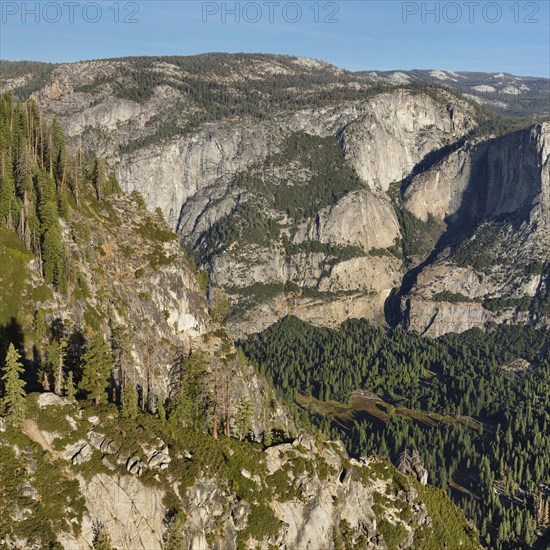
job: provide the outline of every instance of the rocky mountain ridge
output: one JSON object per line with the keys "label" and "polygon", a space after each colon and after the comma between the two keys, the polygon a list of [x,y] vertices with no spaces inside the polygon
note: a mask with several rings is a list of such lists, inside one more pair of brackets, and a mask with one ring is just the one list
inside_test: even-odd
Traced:
{"label": "rocky mountain ridge", "polygon": [[[464,519],[442,493],[418,482],[414,474],[403,476],[385,461],[372,458],[350,459],[340,442],[325,442],[304,434],[287,443],[274,444],[264,450],[236,440],[212,441],[207,446],[188,436],[176,443],[157,422],[141,417],[142,426],[121,423],[114,411],[85,409],[51,393],[29,396],[30,415],[19,433],[0,422],[0,458],[9,464],[17,461],[19,474],[10,486],[19,496],[4,502],[5,511],[0,522],[0,540],[10,548],[37,548],[55,540],[65,548],[97,548],[98,533],[108,534],[113,547],[125,549],[180,548],[292,548],[311,549],[355,545],[365,548],[421,548],[436,543],[459,541],[462,548],[478,548],[473,530],[466,526]],[[62,498],[52,498],[46,494],[52,476],[65,487]]]}
{"label": "rocky mountain ridge", "polygon": [[548,100],[550,93],[548,78],[520,76],[507,73],[494,73],[439,70],[419,70],[401,71],[366,71],[359,74],[386,82],[399,84],[412,83],[419,83],[427,85],[442,85],[472,100],[481,105],[500,113],[519,116],[532,115],[543,116],[548,114]]}
{"label": "rocky mountain ridge", "polygon": [[[460,332],[472,326],[482,327],[489,322],[501,322],[513,318],[526,323],[541,320],[548,316],[547,306],[541,310],[532,306],[535,296],[547,301],[548,259],[550,254],[549,197],[550,166],[548,145],[550,124],[545,124],[460,149],[438,164],[411,181],[404,194],[406,207],[421,216],[448,220],[447,234],[441,237],[441,249],[447,244],[453,245],[434,262],[421,272],[412,293],[408,323],[419,331],[436,336],[442,333],[439,317],[447,317],[451,332]],[[423,298],[446,295],[455,297],[453,305],[434,304],[431,312],[428,304],[419,303]],[[513,313],[514,302],[522,302],[519,312]],[[478,186],[483,177],[486,186]],[[473,234],[469,228],[478,226]]]}
{"label": "rocky mountain ridge", "polygon": [[[355,85],[352,76],[333,67],[280,56],[214,56],[191,58],[144,58],[90,62],[58,66],[34,95],[47,113],[56,114],[79,148],[92,145],[107,155],[126,191],[139,190],[151,209],[159,207],[170,224],[209,271],[212,285],[224,289],[233,304],[228,322],[235,336],[261,330],[289,312],[309,321],[334,326],[351,317],[365,317],[378,323],[399,322],[432,336],[483,325],[495,320],[545,323],[548,316],[545,289],[547,285],[546,209],[543,205],[548,186],[547,123],[501,139],[484,134],[491,116],[473,103],[442,88],[426,86],[426,75],[420,71],[396,88],[394,74],[374,75]],[[410,282],[426,283],[432,263],[442,279],[460,281],[465,268],[471,278],[490,280],[474,266],[442,261],[443,250],[465,238],[473,239],[479,226],[533,204],[542,203],[516,240],[527,238],[532,243],[527,264],[542,264],[516,289],[503,280],[509,269],[495,269],[491,281],[473,294],[457,283],[455,295],[470,295],[481,302],[445,302],[441,283],[430,293]],[[431,77],[441,82],[465,79],[467,75],[441,73]],[[515,122],[496,119],[488,127],[513,129]],[[511,254],[503,231],[498,240],[504,253]],[[508,75],[491,75],[491,79],[508,83]],[[455,230],[458,224],[464,229],[459,239]]]}
{"label": "rocky mountain ridge", "polygon": [[[527,76],[519,76],[507,73],[492,73],[442,70],[438,69],[424,70],[401,70],[385,71],[369,70],[350,72],[320,60],[280,55],[244,54],[205,54],[186,58],[168,56],[153,58],[158,64],[157,70],[162,67],[169,70],[174,78],[178,76],[178,66],[182,59],[186,59],[185,72],[187,76],[197,71],[208,77],[216,76],[228,82],[269,79],[300,74],[324,79],[324,84],[333,87],[349,86],[358,89],[371,85],[400,86],[414,84],[426,86],[443,86],[499,113],[520,116],[547,116],[549,112],[548,98],[550,91],[550,82],[548,78]],[[4,91],[13,90],[22,100],[41,88],[50,79],[53,72],[65,65],[46,63],[0,61],[0,80]],[[111,78],[116,71],[111,68],[105,68],[105,61],[80,62],[81,67],[89,70],[80,72],[80,78],[87,78],[85,73],[89,71],[93,75],[98,71],[100,78]],[[126,62],[130,65],[139,57],[107,60],[115,63]],[[213,61],[217,66],[217,70],[203,68]],[[303,87],[303,82],[297,81],[298,87]]]}

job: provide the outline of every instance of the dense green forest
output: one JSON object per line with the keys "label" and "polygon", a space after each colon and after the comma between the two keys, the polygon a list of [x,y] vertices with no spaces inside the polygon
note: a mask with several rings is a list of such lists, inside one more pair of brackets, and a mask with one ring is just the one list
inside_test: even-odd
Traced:
{"label": "dense green forest", "polygon": [[[430,482],[448,491],[478,526],[485,542],[495,549],[531,547],[539,537],[541,545],[549,521],[545,513],[550,475],[550,349],[548,332],[529,327],[499,326],[486,333],[475,328],[463,334],[450,334],[433,341],[397,328],[390,332],[361,320],[348,320],[337,330],[314,327],[293,317],[287,317],[264,332],[240,343],[243,351],[274,384],[283,399],[302,402],[305,395],[327,403],[330,399],[347,404],[352,394],[375,394],[389,404],[385,422],[356,410],[351,421],[344,423],[334,416],[323,414],[323,407],[306,407],[312,420],[330,436],[342,437],[354,455],[382,454],[396,460],[405,447],[418,449],[430,476]],[[406,410],[436,413],[437,422],[429,422],[419,414],[403,414]]]}
{"label": "dense green forest", "polygon": [[0,97],[0,228],[15,231],[29,253],[36,254],[45,282],[52,285],[62,292],[66,291],[68,281],[71,277],[71,268],[63,251],[60,220],[65,216],[71,203],[78,204],[81,194],[93,192],[98,200],[109,194],[120,190],[114,174],[109,174],[103,159],[83,155],[73,158],[67,154],[65,138],[56,119],[50,125],[41,118],[36,104],[31,100],[24,104],[14,101],[9,93]]}
{"label": "dense green forest", "polygon": [[[476,330],[432,340],[398,329],[388,332],[363,321],[348,321],[338,330],[316,328],[289,317],[261,334],[242,342],[242,349],[289,403],[312,397],[321,402],[336,401],[346,404],[356,392],[372,392],[389,404],[387,422],[361,414],[345,425],[316,408],[303,405],[308,418],[332,437],[342,437],[353,455],[382,454],[395,461],[405,447],[418,449],[430,474],[430,482],[448,491],[477,524],[486,543],[497,550],[547,544],[550,467],[550,350],[548,332],[503,325],[486,333]],[[65,139],[56,121],[44,122],[33,100],[21,105],[5,94],[0,100],[0,257],[9,249],[10,262],[0,261],[0,289],[6,301],[4,312],[18,309],[7,302],[18,299],[17,269],[34,258],[43,281],[62,295],[78,285],[79,275],[72,267],[62,236],[68,212],[88,196],[99,202],[120,189],[102,159],[82,154],[72,157],[67,154]],[[151,407],[131,383],[123,396],[112,391],[111,373],[121,352],[115,333],[110,343],[101,336],[80,343],[79,355],[36,310],[33,329],[37,340],[48,341],[35,364],[38,368],[33,382],[57,393],[89,400],[97,405],[111,400],[120,410],[121,418],[134,419],[150,408],[161,421],[173,421],[173,429],[193,427],[199,434],[225,429],[223,416],[210,418],[215,400],[203,379],[205,367],[203,358],[195,356],[196,365],[188,364],[185,371],[197,374],[192,380],[180,380],[179,398]],[[0,366],[3,370],[3,412],[16,425],[24,416],[24,365],[10,341],[7,319],[0,319]],[[314,210],[359,185],[354,172],[335,173],[318,195],[308,186],[294,190],[289,203],[282,204],[284,197],[273,196],[276,205],[287,207],[290,215],[298,219],[311,213],[300,205],[317,201]],[[243,231],[250,232],[252,242],[270,240],[280,229],[267,224],[253,204],[240,205],[243,224],[216,225],[208,236],[210,244],[239,239]],[[297,138],[285,155],[303,156],[316,166],[320,160],[309,154],[321,145],[327,173],[338,164],[331,155],[339,154],[334,141],[320,140],[304,144]],[[419,235],[434,228],[414,225],[417,220],[407,220],[412,238],[405,242],[405,252],[412,254]],[[222,97],[219,117],[240,114],[232,100]],[[407,410],[439,414],[436,424],[403,413]],[[246,436],[250,412],[240,403],[242,435]],[[200,98],[217,96],[198,86]],[[146,88],[135,97],[147,97]],[[260,101],[253,108],[264,109]]]}

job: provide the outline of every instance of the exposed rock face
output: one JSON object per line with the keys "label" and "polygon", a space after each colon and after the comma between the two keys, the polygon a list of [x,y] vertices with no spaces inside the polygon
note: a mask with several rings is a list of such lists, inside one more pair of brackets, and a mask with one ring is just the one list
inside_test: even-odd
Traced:
{"label": "exposed rock face", "polygon": [[[117,173],[126,191],[139,190],[151,208],[160,207],[169,223],[174,229],[181,226],[180,216],[186,216],[183,207],[190,198],[200,191],[214,184],[223,187],[227,186],[232,175],[244,170],[252,163],[268,155],[268,133],[270,128],[264,125],[246,126],[234,129],[212,124],[197,134],[159,146],[155,146],[147,150],[141,150],[123,159],[117,168]],[[188,222],[194,227],[203,212],[197,212],[196,217]],[[217,217],[210,214],[211,224]]]}
{"label": "exposed rock face", "polygon": [[386,198],[382,195],[364,190],[348,194],[335,204],[319,213],[317,224],[319,242],[347,246],[357,246],[367,252],[375,248],[386,248],[392,246],[400,236],[400,230],[394,209]]}
{"label": "exposed rock face", "polygon": [[[391,183],[403,179],[426,154],[452,142],[475,128],[474,109],[443,91],[438,98],[421,90],[379,94],[366,101],[350,100],[298,110],[273,112],[262,122],[245,117],[206,123],[191,133],[140,147],[133,152],[120,154],[119,148],[132,140],[151,137],[163,121],[172,123],[176,111],[182,121],[201,110],[170,79],[190,76],[178,66],[160,61],[147,68],[161,82],[141,104],[122,97],[120,86],[131,87],[132,60],[122,60],[57,66],[48,84],[35,97],[46,111],[56,114],[71,137],[106,153],[126,191],[139,190],[151,209],[160,208],[168,222],[188,244],[195,246],[218,221],[231,218],[239,204],[258,197],[256,189],[245,189],[237,182],[244,174],[261,172],[273,185],[300,186],[308,179],[308,168],[299,164],[282,165],[270,174],[271,158],[283,149],[290,135],[300,133],[338,140],[344,153],[344,161],[354,168],[365,187],[339,197],[296,226],[292,220],[284,220],[284,213],[268,207],[265,216],[281,226],[281,232],[297,246],[309,240],[333,247],[357,247],[365,252],[392,246],[402,237],[396,215],[385,192]],[[319,319],[336,326],[350,314],[383,320],[383,304],[402,268],[397,259],[383,275],[378,265],[335,259],[332,254],[296,255],[281,251],[276,241],[249,251],[241,239],[238,250],[218,252],[207,260],[212,282],[230,292],[234,306],[247,312],[242,320],[232,315],[230,324],[237,335],[261,328],[265,319],[278,320],[289,297],[278,291],[271,306],[261,298],[253,305],[234,290],[257,285],[292,283],[316,292],[316,301],[293,295],[290,300],[303,318]],[[272,78],[272,74],[314,74],[320,70],[327,78],[344,77],[342,72],[325,65],[304,65],[292,59],[249,59],[239,79]],[[353,291],[362,305],[349,312],[348,298],[337,293]],[[269,318],[260,313],[268,306]],[[367,288],[364,279],[374,281]]]}
{"label": "exposed rock face", "polygon": [[483,328],[487,322],[493,319],[493,315],[487,311],[479,303],[467,304],[451,304],[440,301],[431,301],[410,299],[408,306],[410,310],[408,314],[408,323],[411,328],[420,332],[424,335],[435,337],[451,332],[461,333],[473,327]]}
{"label": "exposed rock face", "polygon": [[[496,254],[513,259],[516,266],[546,262],[549,220],[548,123],[493,139],[470,138],[478,125],[478,110],[447,91],[424,87],[372,93],[373,83],[441,82],[458,88],[472,76],[440,71],[405,73],[368,73],[352,76],[326,64],[304,64],[296,58],[255,56],[213,59],[199,72],[195,64],[176,59],[99,61],[58,66],[51,74],[48,84],[34,95],[42,108],[60,118],[74,145],[92,146],[105,154],[119,176],[125,191],[140,191],[151,210],[159,207],[169,224],[189,246],[196,248],[213,284],[229,293],[233,309],[228,321],[235,337],[260,330],[290,312],[312,322],[335,326],[353,315],[384,323],[390,291],[411,298],[394,308],[390,321],[401,308],[406,326],[432,335],[484,325],[491,320],[533,321],[534,313],[489,311],[480,304],[483,298],[538,296],[547,291],[546,271],[537,277],[504,267],[483,273],[475,267],[465,283],[461,269],[472,267],[440,259],[445,246],[476,235],[478,226],[509,215],[515,218],[492,245]],[[419,264],[422,258],[401,258],[400,245],[410,228],[396,212],[395,194],[401,181],[404,207],[425,223],[434,218],[447,224],[447,231],[429,260],[450,288],[431,278],[428,265],[413,286],[397,293],[406,270]],[[255,88],[276,78],[299,78],[301,84],[288,85],[289,97],[300,96],[299,107],[294,103],[261,108],[247,95],[251,113],[224,114],[215,97],[195,95],[179,81],[200,85],[211,82],[226,88],[230,97],[255,90],[259,97],[265,92]],[[297,135],[337,141],[342,154],[336,173],[316,179],[316,164],[309,162],[317,145],[298,145],[299,154],[285,158],[287,144]],[[318,193],[304,193],[302,207],[350,167],[361,183],[346,186],[305,216],[296,217],[291,196],[314,180]],[[538,82],[521,83],[509,75],[485,75],[495,93],[505,94],[516,85],[519,94],[543,90]],[[131,96],[139,74],[155,82],[141,100]],[[435,297],[444,290],[469,296],[476,303],[448,303]],[[170,313],[170,324],[185,332],[195,324],[186,314]],[[317,81],[320,76],[341,100],[319,101]],[[391,254],[381,262],[380,250],[390,248]],[[180,128],[162,138],[168,128]],[[482,276],[482,286],[471,281]],[[508,109],[509,105],[501,96],[498,100]],[[537,314],[536,323],[547,318]]]}
{"label": "exposed rock face", "polygon": [[38,406],[41,408],[47,407],[51,405],[57,405],[62,406],[68,404],[68,401],[62,397],[57,395],[53,393],[43,393],[38,397],[37,402]]}
{"label": "exposed rock face", "polygon": [[427,154],[448,144],[452,141],[453,136],[461,136],[473,130],[475,125],[463,105],[458,106],[452,118],[446,105],[435,102],[432,97],[422,94],[411,96],[405,93],[377,96],[369,103],[366,114],[346,127],[342,135],[344,149],[362,178],[370,188],[387,191],[390,183],[403,180]]}
{"label": "exposed rock face", "polygon": [[[22,434],[11,429],[0,439],[3,461],[8,457],[21,469],[10,486],[20,488],[19,498],[2,503],[12,518],[9,533],[0,533],[0,542],[10,547],[43,547],[56,541],[67,549],[86,549],[93,546],[98,529],[108,534],[114,547],[126,550],[163,548],[168,537],[178,541],[179,548],[193,550],[279,547],[283,550],[333,548],[339,538],[347,545],[359,544],[366,549],[387,548],[383,533],[390,529],[399,534],[399,549],[414,548],[418,532],[423,542],[432,540],[442,529],[441,521],[451,520],[462,547],[468,550],[478,548],[461,518],[442,518],[437,506],[430,508],[434,495],[425,503],[422,486],[416,479],[425,480],[426,473],[418,456],[413,455],[413,470],[403,477],[386,461],[372,458],[350,459],[341,442],[328,442],[303,434],[287,443],[274,445],[262,451],[258,446],[229,440],[213,441],[208,434],[194,434],[208,440],[197,443],[206,453],[188,453],[172,440],[166,445],[153,429],[135,425],[130,441],[112,413],[101,414],[92,422],[88,412],[73,405],[48,404],[50,416],[61,410],[71,419],[70,425],[60,425],[55,436],[44,429],[42,417],[29,418]],[[48,501],[51,483],[44,484],[44,471],[51,472],[52,464],[65,488],[65,497],[54,511],[46,508],[57,528],[33,533],[17,528],[30,511],[28,504]],[[220,476],[224,463],[232,469],[230,477]],[[21,447],[24,436],[38,445]],[[215,457],[225,457],[218,464]],[[242,497],[245,486],[247,498]]]}
{"label": "exposed rock face", "polygon": [[[323,449],[321,457],[339,476],[333,476],[325,481],[303,475],[293,481],[301,487],[304,499],[274,503],[274,509],[285,525],[284,537],[278,541],[285,548],[307,549],[317,547],[331,547],[333,540],[333,534],[341,520],[346,520],[358,536],[362,535],[367,539],[375,539],[376,529],[376,516],[372,509],[373,499],[372,489],[368,489],[361,483],[353,479],[351,472],[343,469],[337,452],[330,449]],[[297,440],[293,445],[283,445],[266,450],[266,465],[269,471],[274,473],[285,467],[296,448],[301,442]],[[305,441],[311,447],[305,452],[301,449],[296,456],[306,456],[317,448],[311,441]],[[343,504],[334,506],[335,501]],[[372,541],[368,547],[374,547]]]}
{"label": "exposed rock face", "polygon": [[[168,397],[172,381],[170,377],[178,347],[188,352],[206,330],[208,319],[206,300],[195,273],[177,239],[170,231],[163,220],[139,207],[130,197],[121,195],[109,199],[109,206],[90,217],[76,212],[63,225],[63,236],[70,255],[73,268],[78,275],[80,295],[71,300],[55,294],[50,307],[55,310],[58,319],[62,319],[69,337],[90,323],[108,333],[118,327],[124,330],[127,354],[122,366],[126,376],[136,384],[146,388],[148,384],[150,392],[162,398]],[[43,394],[40,399],[62,399],[52,394]],[[147,335],[148,343],[137,337],[138,332]],[[152,366],[155,371],[154,378],[147,372]],[[156,352],[151,360],[152,349]]]}
{"label": "exposed rock face", "polygon": [[[239,357],[223,326],[213,322],[208,313],[205,290],[178,239],[159,214],[148,212],[135,196],[116,194],[99,203],[87,197],[81,197],[79,208],[72,209],[62,222],[63,238],[71,263],[73,282],[65,296],[47,287],[43,302],[31,304],[32,311],[39,306],[46,311],[45,320],[57,326],[69,343],[77,362],[85,351],[90,332],[101,331],[112,344],[114,366],[109,397],[118,402],[127,382],[131,381],[141,392],[140,404],[153,412],[178,390],[182,366],[188,356],[200,348],[205,351],[206,387],[214,374],[216,361],[222,363],[232,379],[225,389],[235,406],[245,398],[254,412],[250,428],[250,436],[260,441],[267,429],[276,429],[286,434],[294,431],[294,424],[267,384],[244,359]],[[66,459],[78,465],[88,462],[94,449],[115,457],[129,471],[140,474],[148,469],[163,470],[169,462],[161,448],[147,449],[139,459],[118,449],[111,439],[95,428],[101,421],[95,414],[88,419],[86,446],[78,439],[65,451]],[[37,408],[60,408],[72,405],[68,400],[52,393],[41,393],[37,400]],[[44,284],[34,259],[25,275],[32,282]],[[49,444],[57,437],[52,429]],[[269,405],[271,413],[267,416],[263,413]],[[60,422],[66,414],[60,411]],[[233,422],[231,429],[237,433]]]}
{"label": "exposed rock face", "polygon": [[[460,245],[444,252],[435,263],[426,267],[418,276],[409,298],[402,305],[408,326],[431,336],[438,336],[447,332],[461,332],[473,327],[484,327],[489,322],[548,323],[548,310],[535,313],[531,304],[544,299],[548,282],[548,259],[550,255],[550,151],[549,147],[550,123],[545,123],[529,129],[484,142],[467,145],[412,181],[405,193],[405,204],[419,217],[425,219],[430,215],[444,219],[448,224],[450,242],[477,229]],[[455,303],[436,299],[445,292],[458,296]],[[485,309],[486,300],[498,301],[498,308]]]}
{"label": "exposed rock face", "polygon": [[399,472],[405,475],[415,475],[420,483],[423,485],[427,485],[428,475],[428,471],[424,466],[421,457],[417,450],[413,450],[412,455],[406,447],[405,450],[401,454],[398,468]]}
{"label": "exposed rock face", "polygon": [[62,455],[66,460],[70,460],[74,465],[79,465],[83,463],[88,461],[91,457],[93,453],[92,447],[84,440],[80,440],[75,443],[66,447],[63,452]]}
{"label": "exposed rock face", "polygon": [[[538,197],[544,200],[543,188],[548,187],[548,146],[550,122],[488,141],[468,143],[433,167],[412,180],[404,195],[406,207],[421,219],[426,220],[430,214],[443,220],[457,214],[469,218],[470,223],[478,223],[484,219],[514,212],[523,207],[533,207]],[[547,225],[548,219],[543,215],[540,220]]]}
{"label": "exposed rock face", "polygon": [[[80,487],[88,509],[88,515],[83,522],[81,539],[76,541],[76,548],[85,548],[90,547],[94,539],[94,525],[92,519],[99,520],[104,527],[109,532],[114,547],[130,550],[136,548],[147,550],[162,547],[163,522],[166,511],[162,501],[163,493],[159,490],[144,486],[139,480],[131,476],[111,476],[103,474],[97,474],[90,481],[79,477]],[[66,548],[74,548],[69,541],[65,541]]]}
{"label": "exposed rock face", "polygon": [[[282,218],[282,227],[295,245],[313,241],[336,247],[357,247],[367,253],[373,249],[383,249],[394,245],[402,236],[394,209],[385,193],[390,183],[403,178],[425,153],[450,142],[472,129],[474,124],[468,114],[458,115],[453,131],[447,110],[430,97],[402,94],[398,97],[382,95],[371,103],[313,112],[296,113],[289,123],[271,129],[268,151],[279,149],[289,126],[295,131],[309,131],[321,136],[333,134],[339,135],[347,161],[351,163],[369,188],[348,193],[334,204],[319,211],[316,217],[301,223],[294,231],[285,228],[286,221]],[[230,325],[237,336],[264,328],[290,310],[301,318],[336,326],[350,316],[366,317],[375,321],[382,321],[384,302],[400,275],[402,268],[398,260],[388,261],[382,271],[376,259],[366,257],[334,262],[323,253],[294,254],[290,256],[272,240],[267,247],[254,245],[249,247],[242,241],[211,258],[209,266],[213,283],[233,293],[234,304],[246,304],[247,314],[230,317]],[[215,173],[226,175],[209,181],[204,189],[197,191],[183,206],[178,229],[184,239],[199,242],[202,234],[218,220],[230,217],[242,194],[233,186],[226,188],[227,173],[220,166]],[[286,285],[289,281],[320,293],[315,301],[296,295],[279,295],[252,307],[233,291],[257,284]],[[376,120],[383,121],[389,112],[398,112],[389,124],[379,122],[374,135],[369,132]],[[299,171],[283,170],[276,178],[295,178],[299,186]],[[355,292],[353,299],[337,296],[337,292]],[[395,151],[397,161],[387,162],[389,152]],[[281,221],[280,214],[270,211],[266,215]],[[263,144],[264,134],[261,128],[258,139]],[[262,155],[257,155],[255,166],[262,162]],[[441,121],[435,127],[432,122],[441,117]],[[200,181],[203,175],[196,175],[193,180]],[[226,150],[225,144],[217,146],[219,150]],[[385,133],[386,141],[376,137]],[[255,192],[242,190],[246,194]]]}

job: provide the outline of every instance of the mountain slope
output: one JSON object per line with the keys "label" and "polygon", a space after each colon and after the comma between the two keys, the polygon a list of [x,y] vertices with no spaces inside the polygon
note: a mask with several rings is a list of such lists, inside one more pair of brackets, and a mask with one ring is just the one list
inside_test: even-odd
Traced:
{"label": "mountain slope", "polygon": [[355,73],[383,82],[404,84],[409,83],[416,83],[428,85],[442,85],[485,107],[505,115],[518,116],[548,116],[549,112],[550,82],[548,78],[536,77],[518,76],[507,73],[494,73],[435,70],[413,70],[411,71],[384,71]]}
{"label": "mountain slope", "polygon": [[[500,320],[547,323],[546,315],[525,314],[523,301],[544,302],[547,270],[543,259],[547,254],[536,222],[523,227],[523,234],[532,234],[529,258],[525,249],[516,266],[541,264],[522,290],[510,290],[504,273],[495,273],[492,281],[471,295],[482,302],[461,306],[432,298],[443,290],[412,289],[416,281],[422,282],[447,245],[473,235],[479,226],[498,215],[498,208],[481,212],[478,203],[484,193],[504,193],[516,179],[520,190],[505,206],[506,214],[521,208],[524,192],[536,202],[547,192],[545,153],[526,143],[523,154],[514,149],[513,138],[502,138],[508,159],[493,154],[501,144],[496,135],[527,126],[528,120],[498,117],[450,89],[425,84],[429,76],[439,83],[471,82],[476,75],[415,71],[398,84],[393,74],[349,73],[323,63],[282,56],[211,54],[188,58],[129,58],[55,66],[33,95],[48,114],[57,116],[73,140],[74,149],[90,147],[105,154],[126,191],[139,190],[150,209],[160,208],[169,224],[195,252],[202,267],[209,271],[212,286],[222,288],[230,297],[229,327],[237,336],[265,328],[289,312],[316,323],[334,326],[351,317],[363,317],[381,324],[403,322],[414,329],[434,335]],[[442,260],[433,266],[443,280],[461,280],[463,267]],[[40,75],[42,68],[10,66],[13,76],[3,82],[12,88],[21,74]],[[491,311],[496,299],[518,300],[517,306],[499,316]],[[509,88],[514,78],[508,75],[479,75]],[[463,232],[457,237],[451,218],[459,210]],[[420,182],[438,172],[446,185]],[[476,165],[469,182],[461,163]],[[424,207],[435,196],[439,202],[437,212]],[[534,196],[528,178],[542,180]],[[503,253],[512,259],[518,250],[503,245]],[[524,86],[544,91],[545,82]],[[407,302],[409,294],[415,310],[409,316]],[[514,171],[516,162],[533,168]],[[548,211],[542,209],[539,218],[545,225]],[[546,124],[538,141],[542,143],[548,130]],[[489,190],[486,173],[493,179]]]}
{"label": "mountain slope", "polygon": [[[433,218],[447,221],[447,229],[438,246],[443,251],[437,259],[419,273],[407,304],[403,303],[405,322],[416,330],[436,336],[446,332],[460,332],[472,326],[484,327],[491,322],[501,322],[511,318],[521,322],[547,324],[550,311],[548,297],[550,244],[550,123],[541,125],[492,140],[475,144],[468,144],[410,181],[404,193],[405,206],[422,219]],[[436,300],[446,295],[453,303],[446,299]]]}
{"label": "mountain slope", "polygon": [[[201,278],[159,213],[148,213],[139,194],[121,195],[115,178],[105,172],[102,158],[71,157],[57,125],[44,122],[32,100],[23,106],[4,95],[0,99],[0,240],[3,261],[0,265],[0,512],[0,544],[8,548],[160,548],[326,548],[358,545],[364,548],[429,548],[440,541],[460,540],[463,548],[478,548],[477,535],[444,493],[419,483],[415,469],[403,477],[385,459],[350,459],[340,441],[328,442],[290,407],[282,406],[271,387],[235,348],[217,318],[223,305],[213,300],[208,312]],[[21,390],[38,390],[28,395],[14,394],[13,373]]]}
{"label": "mountain slope", "polygon": [[275,444],[263,449],[260,445],[228,438],[215,440],[203,433],[178,429],[144,413],[134,421],[121,419],[115,407],[98,409],[74,404],[53,394],[45,393],[28,397],[29,416],[20,430],[0,424],[0,492],[4,495],[0,523],[0,541],[9,548],[41,548],[60,543],[65,548],[98,548],[100,539],[109,539],[114,547],[123,549],[186,548],[331,548],[358,545],[362,548],[431,548],[435,544],[460,542],[461,548],[478,549],[475,532],[467,526],[463,516],[440,490],[420,484],[414,476],[401,476],[388,462],[372,458],[351,461],[340,442],[322,442],[304,434],[290,443]]}
{"label": "mountain slope", "polygon": [[[444,86],[498,113],[515,116],[549,116],[548,98],[550,93],[550,82],[549,78],[521,76],[504,73],[460,72],[441,70],[347,71],[318,60],[280,55],[242,54],[226,54],[218,53],[184,57],[172,57],[129,58],[114,60],[121,69],[124,61],[130,69],[133,65],[159,72],[159,68],[169,69],[171,79],[165,79],[168,85],[175,86],[180,69],[187,77],[194,76],[207,81],[212,80],[236,83],[243,82],[253,86],[261,86],[260,91],[271,93],[278,87],[303,91],[308,89],[316,88],[317,95],[325,93],[327,88],[331,89],[348,87],[357,90],[366,89],[370,86],[400,86],[414,84],[425,86]],[[2,91],[12,91],[22,99],[27,99],[31,93],[40,90],[51,77],[52,73],[63,65],[45,63],[0,61]],[[134,83],[129,92],[141,99],[151,94],[151,85],[155,79],[150,79],[145,86]],[[110,72],[101,74],[100,83],[92,78],[93,86],[97,87],[114,75]],[[310,91],[306,102],[318,101]],[[98,67],[94,62],[87,62],[90,68]],[[125,86],[119,86],[120,95],[129,95],[120,89]],[[137,78],[135,74],[130,73],[130,78]],[[281,86],[281,80],[289,79]],[[128,79],[125,84],[133,81]]]}

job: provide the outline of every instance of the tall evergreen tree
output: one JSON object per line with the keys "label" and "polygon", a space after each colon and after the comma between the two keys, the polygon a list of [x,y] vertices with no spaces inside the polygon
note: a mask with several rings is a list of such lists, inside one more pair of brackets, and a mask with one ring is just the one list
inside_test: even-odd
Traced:
{"label": "tall evergreen tree", "polygon": [[187,546],[185,537],[183,533],[183,529],[185,525],[185,514],[181,511],[177,511],[169,522],[165,537],[165,550],[181,550]]}
{"label": "tall evergreen tree", "polygon": [[42,173],[39,178],[39,186],[40,198],[38,208],[38,213],[40,221],[41,242],[42,248],[43,271],[44,277],[48,283],[58,286],[62,283],[64,276],[64,268],[65,264],[62,239],[58,215],[58,204],[55,180],[48,174]]}
{"label": "tall evergreen tree", "polygon": [[93,175],[93,183],[96,195],[97,200],[101,200],[103,198],[106,188],[107,179],[105,163],[104,159],[100,158],[96,158],[94,162]]}
{"label": "tall evergreen tree", "polygon": [[26,406],[25,399],[26,395],[25,390],[25,382],[20,378],[24,371],[20,355],[12,343],[10,343],[6,359],[6,362],[2,379],[4,383],[4,398],[3,400],[6,411],[5,415],[8,422],[15,426],[19,425],[25,420]]}
{"label": "tall evergreen tree", "polygon": [[0,225],[12,227],[13,225],[16,201],[15,192],[15,187],[12,175],[11,170],[6,170],[4,175],[2,176],[0,171]]}
{"label": "tall evergreen tree", "polygon": [[69,371],[66,378],[64,392],[65,390],[65,395],[68,400],[72,402],[74,402],[76,398],[76,388],[74,384],[73,377],[73,372]]}
{"label": "tall evergreen tree", "polygon": [[50,346],[48,353],[48,362],[50,363],[54,381],[54,393],[61,396],[65,381],[65,362],[67,343],[66,341],[62,340],[58,342],[54,340]]}
{"label": "tall evergreen tree", "polygon": [[109,384],[109,379],[113,363],[112,357],[109,346],[105,342],[102,334],[96,334],[91,341],[89,345],[88,350],[82,357],[82,378],[79,385],[79,389],[87,394],[89,400],[93,400],[97,406],[101,401],[107,399],[107,388]]}
{"label": "tall evergreen tree", "polygon": [[169,418],[170,422],[177,426],[184,427],[196,427],[203,413],[201,406],[205,391],[204,383],[204,379],[206,372],[206,359],[203,351],[199,350],[187,358],[182,360],[179,366],[180,372],[179,386],[176,394],[170,405],[169,412]]}
{"label": "tall evergreen tree", "polygon": [[252,422],[253,418],[254,410],[250,401],[247,397],[241,399],[237,407],[236,417],[235,422],[235,426],[240,439],[246,438],[250,433],[252,429]]}
{"label": "tall evergreen tree", "polygon": [[127,380],[125,386],[123,394],[122,401],[121,414],[123,418],[128,418],[134,420],[138,417],[139,410],[138,401],[138,393],[135,384],[131,380]]}

